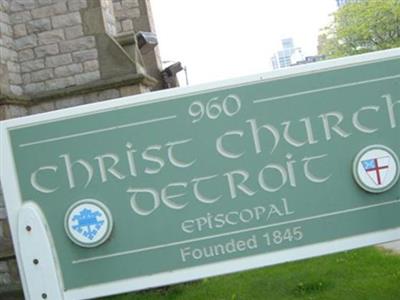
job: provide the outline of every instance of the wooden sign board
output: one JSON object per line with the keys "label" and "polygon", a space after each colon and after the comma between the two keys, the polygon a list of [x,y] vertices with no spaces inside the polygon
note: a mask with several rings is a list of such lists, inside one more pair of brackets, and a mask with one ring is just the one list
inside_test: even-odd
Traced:
{"label": "wooden sign board", "polygon": [[27,299],[83,299],[149,288],[311,257],[394,240],[400,237],[400,185],[398,181],[400,141],[400,49],[312,64],[213,84],[156,92],[1,122],[1,178],[16,251]]}

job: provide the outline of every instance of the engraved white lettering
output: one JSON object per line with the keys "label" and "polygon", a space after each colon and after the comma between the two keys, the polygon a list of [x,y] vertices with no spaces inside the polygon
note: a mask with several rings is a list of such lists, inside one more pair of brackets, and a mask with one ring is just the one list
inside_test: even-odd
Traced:
{"label": "engraved white lettering", "polygon": [[[340,136],[344,138],[346,138],[351,135],[339,127],[340,122],[341,124],[344,118],[342,113],[338,112],[327,112],[329,113],[322,114],[318,117],[322,118],[325,135],[326,140],[330,141],[332,137],[331,132],[331,130],[335,132]],[[330,125],[329,119],[330,117],[332,118],[336,118],[336,122],[334,125]]]}
{"label": "engraved white lettering", "polygon": [[[243,170],[238,170],[230,172],[224,174],[224,176],[226,176],[228,180],[230,194],[232,199],[235,199],[237,196],[237,189],[249,196],[253,196],[256,192],[251,190],[248,186],[245,185],[250,176],[248,172]],[[234,175],[238,175],[242,177],[242,180],[238,184],[235,182]]]}
{"label": "engraved white lettering", "polygon": [[301,160],[304,162],[304,173],[307,179],[312,182],[317,183],[322,183],[327,181],[331,176],[331,174],[327,176],[323,177],[318,177],[311,172],[310,169],[309,165],[311,161],[317,160],[320,159],[327,157],[327,154],[316,156],[310,157],[306,157]]}
{"label": "engraved white lettering", "polygon": [[168,158],[172,165],[179,168],[187,168],[191,166],[195,163],[196,160],[192,160],[191,162],[186,163],[178,160],[173,153],[174,148],[176,145],[180,145],[188,143],[192,141],[192,139],[188,139],[186,140],[171,142],[166,144],[168,151]]}
{"label": "engraved white lettering", "polygon": [[161,192],[161,198],[164,204],[168,207],[176,210],[183,209],[188,203],[189,202],[182,203],[184,204],[179,204],[172,201],[173,199],[180,198],[186,194],[184,193],[172,194],[168,194],[169,190],[180,187],[186,188],[187,187],[187,183],[181,182],[183,183],[172,183],[163,188]]}
{"label": "engraved white lettering", "polygon": [[389,118],[391,128],[396,128],[397,124],[395,115],[395,111],[394,109],[395,105],[400,105],[400,100],[398,100],[395,102],[394,103],[390,94],[387,94],[382,96],[386,101],[386,102]]}
{"label": "engraved white lettering", "polygon": [[219,137],[216,142],[216,148],[218,152],[218,153],[227,158],[233,159],[237,159],[243,156],[244,152],[238,153],[236,153],[226,150],[226,148],[223,144],[224,137],[225,138],[229,136],[237,135],[241,137],[243,137],[243,131],[228,131]]}
{"label": "engraved white lettering", "polygon": [[[145,216],[149,215],[155,211],[160,205],[160,199],[159,195],[157,191],[153,189],[136,189],[130,188],[126,191],[133,194],[132,195],[130,201],[133,211],[140,215]],[[144,197],[140,199],[144,202],[148,203],[150,199],[150,207],[151,208],[143,208],[139,206],[137,196],[140,194]],[[144,196],[147,194],[147,197]]]}
{"label": "engraved white lettering", "polygon": [[280,139],[280,135],[278,130],[273,126],[269,124],[265,124],[259,127],[257,124],[255,119],[251,119],[246,121],[246,122],[250,124],[255,150],[257,154],[261,153],[262,151],[261,141],[259,132],[263,129],[272,134],[273,140],[273,145],[271,150],[270,153],[273,153],[277,146],[278,146]]}
{"label": "engraved white lettering", "polygon": [[52,193],[59,189],[57,188],[59,187],[49,188],[51,187],[46,187],[38,182],[38,173],[41,172],[46,172],[51,171],[55,173],[57,172],[58,167],[56,166],[43,166],[38,169],[31,174],[31,185],[38,191],[44,193]]}
{"label": "engraved white lettering", "polygon": [[[119,162],[119,157],[115,154],[109,153],[111,154],[106,154],[95,157],[95,158],[98,162],[101,178],[102,182],[107,182],[108,178],[107,176],[107,172],[109,173],[118,179],[121,180],[125,178],[125,176],[115,169],[115,167]],[[105,166],[105,162],[103,161],[106,159],[112,160],[112,165],[108,167]]]}
{"label": "engraved white lettering", "polygon": [[353,114],[352,121],[355,128],[361,132],[366,133],[373,133],[379,130],[376,128],[369,128],[362,124],[361,123],[359,119],[359,114],[364,111],[368,110],[372,110],[378,112],[380,108],[379,106],[366,106],[361,108]]}
{"label": "engraved white lettering", "polygon": [[77,166],[79,166],[83,167],[86,172],[87,176],[87,179],[85,184],[84,187],[85,188],[89,185],[93,177],[93,173],[94,173],[92,166],[86,161],[82,159],[77,160],[73,162],[71,162],[70,155],[68,154],[59,155],[61,156],[59,157],[64,159],[64,161],[68,180],[70,188],[75,188],[76,184],[75,183],[75,176],[73,172],[73,168]]}

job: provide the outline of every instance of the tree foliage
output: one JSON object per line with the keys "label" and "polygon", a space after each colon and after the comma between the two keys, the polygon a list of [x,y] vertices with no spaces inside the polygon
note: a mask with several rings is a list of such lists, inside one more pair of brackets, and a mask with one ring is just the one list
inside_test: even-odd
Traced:
{"label": "tree foliage", "polygon": [[327,27],[323,29],[319,37],[318,46],[319,53],[331,58],[357,54],[391,48],[400,47],[400,0],[358,0],[341,7],[334,15],[334,21]]}

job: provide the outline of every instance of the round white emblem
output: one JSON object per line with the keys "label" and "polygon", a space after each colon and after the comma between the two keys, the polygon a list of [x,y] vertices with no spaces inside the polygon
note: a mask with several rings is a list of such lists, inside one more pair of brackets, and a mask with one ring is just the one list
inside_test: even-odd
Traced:
{"label": "round white emblem", "polygon": [[389,148],[382,145],[372,145],[361,150],[357,155],[354,161],[353,170],[354,177],[356,181],[360,186],[360,187],[369,192],[376,193],[380,193],[388,190],[395,185],[399,178],[400,171],[400,164],[397,155]]}
{"label": "round white emblem", "polygon": [[106,241],[110,235],[112,230],[113,222],[111,213],[105,205],[98,201],[93,199],[85,199],[77,202],[69,208],[65,216],[65,229],[68,236],[75,244],[84,247],[95,247],[100,245]]}

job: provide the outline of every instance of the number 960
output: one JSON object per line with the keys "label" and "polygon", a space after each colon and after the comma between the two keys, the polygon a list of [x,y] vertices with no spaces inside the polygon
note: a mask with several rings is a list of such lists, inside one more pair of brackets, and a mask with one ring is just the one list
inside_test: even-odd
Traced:
{"label": "number 960", "polygon": [[192,123],[198,122],[205,117],[212,120],[218,119],[221,115],[225,115],[231,117],[235,115],[240,111],[241,107],[241,102],[240,98],[236,95],[231,94],[226,97],[222,99],[218,97],[214,97],[209,100],[206,104],[200,101],[194,101],[189,107],[188,114],[193,118]]}

